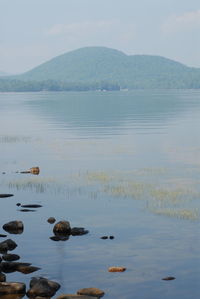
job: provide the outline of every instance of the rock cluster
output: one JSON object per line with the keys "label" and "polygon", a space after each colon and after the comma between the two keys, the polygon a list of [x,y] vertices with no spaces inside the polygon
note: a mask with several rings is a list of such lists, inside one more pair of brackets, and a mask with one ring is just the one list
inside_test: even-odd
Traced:
{"label": "rock cluster", "polygon": [[[35,277],[31,279],[30,284],[30,289],[26,292],[26,284],[19,282],[7,282],[5,273],[20,272],[24,274],[28,274],[36,271],[40,269],[40,268],[31,265],[31,263],[15,262],[20,259],[20,256],[16,254],[11,254],[7,252],[13,250],[18,246],[12,239],[8,239],[0,243],[0,253],[2,254],[2,258],[0,255],[0,298],[5,299],[20,299],[26,294],[29,298],[33,299],[50,299],[56,293],[60,286],[57,282],[49,280],[43,277]],[[68,221],[63,220],[56,223],[53,229],[54,234],[54,238],[58,240],[63,240],[68,239],[70,235],[76,236],[77,235],[83,235],[89,232],[81,227],[74,227],[73,229]],[[11,234],[20,234],[24,231],[24,226],[23,222],[19,220],[11,221],[2,226],[4,230]],[[70,295],[72,299],[75,296],[79,298],[85,299],[89,296],[95,298],[100,298],[97,290],[95,295],[94,289],[90,291],[90,295],[77,293],[77,295]],[[49,223],[53,223],[56,221],[54,217],[50,217],[48,220]],[[40,205],[24,205],[24,207],[36,207],[40,207]],[[1,236],[6,237],[6,234]]]}
{"label": "rock cluster", "polygon": [[[17,245],[12,239],[8,239],[0,243],[0,261],[0,299],[22,299],[25,295],[31,299],[49,299],[53,297],[60,288],[60,284],[43,277],[33,277],[30,282],[29,290],[26,290],[26,284],[19,282],[7,282],[5,273],[19,272],[25,274],[29,274],[40,269],[39,267],[32,266],[32,263],[15,262],[20,259],[20,256],[16,254],[11,254],[7,252],[16,249]],[[64,241],[68,240],[70,236],[79,236],[87,234],[89,231],[82,227],[71,227],[70,222],[66,220],[61,220],[54,225],[53,230],[54,235],[50,239],[57,241]],[[62,294],[55,299],[98,299],[104,296],[104,291],[97,288],[91,287],[89,288],[83,288],[78,290],[76,294]],[[14,220],[4,224],[3,229],[10,234],[21,234],[24,230],[24,225],[22,221],[18,220]],[[17,203],[16,206],[23,208],[19,211],[26,212],[37,211],[35,210],[31,210],[30,208],[36,209],[42,207],[42,205],[34,204],[25,204]],[[108,272],[122,272],[126,271],[126,268],[121,266],[113,266],[108,268]],[[26,171],[22,171],[19,173],[30,173],[36,175],[40,173],[40,167],[33,167]],[[114,240],[114,236],[105,235],[100,237],[100,239],[107,240]],[[54,224],[57,220],[53,217],[48,217],[47,223]],[[170,281],[176,278],[172,276],[161,278],[165,281]],[[13,194],[0,194],[0,198],[4,198],[13,196]],[[0,237],[8,237],[4,234],[0,234]]]}
{"label": "rock cluster", "polygon": [[64,241],[68,240],[71,235],[74,236],[79,236],[87,234],[89,231],[82,227],[75,227],[71,228],[69,221],[63,220],[58,222],[54,225],[53,231],[54,235],[55,236],[50,237],[51,240],[56,241]]}

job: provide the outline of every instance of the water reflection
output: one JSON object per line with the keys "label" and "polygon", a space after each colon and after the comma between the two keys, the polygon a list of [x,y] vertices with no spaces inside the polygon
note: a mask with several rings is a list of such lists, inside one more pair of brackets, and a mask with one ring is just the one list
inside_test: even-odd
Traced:
{"label": "water reflection", "polygon": [[178,117],[186,111],[200,108],[199,93],[188,91],[183,92],[175,91],[168,91],[164,92],[160,91],[135,91],[131,92],[97,93],[69,93],[51,94],[43,95],[35,99],[31,97],[28,103],[31,109],[42,115],[42,118],[50,119],[56,123],[62,124],[62,127],[67,128],[72,131],[83,134],[87,136],[99,134],[101,135],[122,134],[126,133],[127,129],[131,128],[137,131],[154,131],[159,133],[161,129],[172,124]]}

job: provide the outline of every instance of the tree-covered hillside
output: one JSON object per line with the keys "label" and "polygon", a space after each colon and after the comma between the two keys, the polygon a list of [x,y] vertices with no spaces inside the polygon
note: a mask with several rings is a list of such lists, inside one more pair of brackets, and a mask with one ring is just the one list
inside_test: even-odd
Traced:
{"label": "tree-covered hillside", "polygon": [[11,77],[9,83],[5,77],[4,81],[0,80],[0,90],[2,90],[2,85],[6,89],[5,85],[8,84],[11,90],[15,86],[24,85],[25,90],[30,89],[32,85],[33,90],[86,90],[103,89],[110,90],[112,89],[127,88],[131,89],[136,88],[200,88],[200,69],[188,67],[182,64],[160,56],[140,55],[127,55],[122,52],[116,50],[103,47],[85,47],[56,57],[23,74],[17,76]]}

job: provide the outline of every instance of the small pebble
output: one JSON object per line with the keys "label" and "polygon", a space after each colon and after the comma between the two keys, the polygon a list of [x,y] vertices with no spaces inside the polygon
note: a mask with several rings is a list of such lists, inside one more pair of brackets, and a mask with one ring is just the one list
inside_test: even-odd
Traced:
{"label": "small pebble", "polygon": [[108,270],[110,272],[122,272],[126,271],[126,268],[124,267],[109,267]]}

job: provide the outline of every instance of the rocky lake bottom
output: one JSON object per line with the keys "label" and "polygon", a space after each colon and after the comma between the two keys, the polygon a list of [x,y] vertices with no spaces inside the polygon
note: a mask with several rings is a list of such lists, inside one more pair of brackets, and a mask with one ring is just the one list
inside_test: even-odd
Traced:
{"label": "rocky lake bottom", "polygon": [[[84,299],[89,296],[111,299],[153,298],[196,299],[199,293],[200,263],[199,255],[200,161],[200,142],[198,137],[200,120],[200,93],[192,91],[133,91],[135,92],[81,93],[0,93],[0,106],[3,112],[0,121],[0,257],[1,279],[7,283],[17,282],[22,284],[22,295],[0,295],[1,299],[12,299],[45,297],[55,299],[64,294],[77,294]],[[31,293],[30,289],[39,284],[45,286],[46,293]],[[64,232],[57,232],[55,226],[62,221],[66,226]],[[14,229],[8,229],[9,223],[13,221]],[[50,283],[51,292],[47,292]],[[53,283],[54,293],[51,288]]]}

